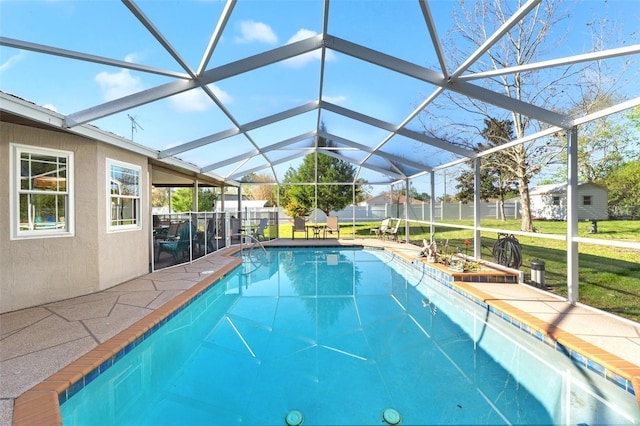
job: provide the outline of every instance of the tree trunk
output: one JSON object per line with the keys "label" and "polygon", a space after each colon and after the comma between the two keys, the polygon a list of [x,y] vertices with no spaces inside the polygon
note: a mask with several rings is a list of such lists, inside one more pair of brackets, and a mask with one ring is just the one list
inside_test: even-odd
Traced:
{"label": "tree trunk", "polygon": [[518,179],[519,183],[520,193],[522,208],[521,231],[533,232],[533,225],[531,215],[530,197],[528,183],[528,179],[522,179],[519,177]]}

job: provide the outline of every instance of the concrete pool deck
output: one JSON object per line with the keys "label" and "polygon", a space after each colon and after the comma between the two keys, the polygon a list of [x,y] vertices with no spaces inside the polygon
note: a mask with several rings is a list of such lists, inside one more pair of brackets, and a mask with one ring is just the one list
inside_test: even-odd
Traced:
{"label": "concrete pool deck", "polygon": [[[214,253],[192,263],[158,271],[129,281],[101,292],[0,315],[0,425],[21,424],[60,424],[59,410],[50,410],[58,401],[58,393],[117,353],[181,306],[187,300],[234,267],[239,259],[228,256],[238,248],[231,247]],[[554,295],[526,285],[455,282],[456,287],[581,353],[632,382],[638,399],[640,383],[640,324],[579,305],[573,306]],[[382,246],[410,262],[417,261],[418,247],[384,240],[299,240],[281,239],[264,244],[276,246],[313,245]]]}

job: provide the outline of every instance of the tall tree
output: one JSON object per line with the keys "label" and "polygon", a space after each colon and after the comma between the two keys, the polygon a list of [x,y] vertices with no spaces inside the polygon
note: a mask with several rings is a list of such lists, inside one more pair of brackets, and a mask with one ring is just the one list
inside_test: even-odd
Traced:
{"label": "tall tree", "polygon": [[[518,185],[519,180],[517,178],[520,165],[518,161],[513,160],[518,157],[511,151],[515,148],[508,148],[489,155],[482,158],[482,169],[488,169],[493,182],[492,187],[494,197],[498,198],[500,204],[501,220],[507,220],[504,209],[505,199],[509,193],[511,195]],[[478,143],[478,149],[482,151],[488,149],[493,148],[506,143],[514,139],[513,124],[512,120],[498,120],[494,118],[484,119],[485,127],[482,132],[482,135],[487,142],[486,144]],[[533,175],[538,170],[534,168],[528,168],[528,172],[532,175],[526,177],[529,181]],[[539,151],[539,147],[533,149]]]}
{"label": "tall tree", "polygon": [[[382,195],[395,202],[398,200],[398,196],[406,196],[406,191],[404,184],[400,187],[393,186],[393,192],[383,191]],[[429,194],[425,193],[419,193],[415,186],[411,185],[409,192],[409,196],[411,199],[428,202],[430,198]]]}
{"label": "tall tree", "polygon": [[634,219],[640,218],[640,160],[636,160],[627,163],[613,171],[605,180],[606,185],[609,191],[608,196],[609,213],[614,217],[618,217],[622,215],[627,215]]}
{"label": "tall tree", "polygon": [[168,206],[169,202],[169,188],[159,187],[154,187],[152,190],[152,207],[159,207]]}
{"label": "tall tree", "polygon": [[272,205],[276,205],[277,203],[275,180],[273,177],[267,174],[252,173],[244,176],[241,180],[242,182],[253,183],[266,183],[263,185],[257,185],[243,186],[243,192],[249,199],[258,200],[267,200]]}
{"label": "tall tree", "polygon": [[[172,192],[171,199],[171,203],[172,211],[177,212],[187,212],[193,210],[193,188],[179,188]],[[218,196],[213,188],[198,188],[198,211],[203,212],[213,211]]]}
{"label": "tall tree", "polygon": [[[555,8],[559,2],[544,0],[486,52],[482,59],[478,60],[477,65],[480,70],[509,68],[537,61],[544,52],[546,39],[549,33],[564,16]],[[454,15],[454,26],[450,33],[455,34],[455,42],[451,39],[447,46],[452,55],[451,62],[456,66],[463,63],[473,51],[484,44],[493,28],[498,28],[509,20],[515,11],[522,5],[522,1],[515,2],[504,0],[472,2],[460,1],[460,8]],[[522,205],[521,231],[533,231],[529,191],[529,184],[532,177],[547,164],[555,160],[558,152],[539,145],[536,140],[514,146],[508,150],[514,179],[517,183]],[[510,97],[548,107],[558,99],[557,93],[563,90],[562,82],[570,73],[557,76],[554,85],[543,86],[537,81],[541,73],[520,71],[481,81],[486,87],[501,91]],[[497,116],[500,121],[508,118],[513,124],[514,138],[522,138],[530,127],[538,125],[523,114],[516,112],[501,112],[493,107],[470,98],[465,98],[455,95],[448,95],[443,101],[487,119]],[[462,123],[448,122],[449,131],[459,140],[473,140],[459,136],[464,133],[479,136],[481,132],[477,125],[466,121]],[[427,133],[435,135],[439,132],[426,128]],[[436,123],[441,126],[442,117]]]}
{"label": "tall tree", "polygon": [[[283,181],[286,185],[283,197],[285,202],[285,208],[292,214],[299,215],[299,212],[304,212],[316,207],[328,215],[333,211],[339,211],[353,202],[353,185],[347,182],[354,182],[356,174],[356,168],[347,161],[322,153],[308,154],[297,170],[290,168],[286,173]],[[317,147],[336,148],[335,142],[322,137],[317,137]],[[363,185],[355,185],[356,199],[360,198],[363,190]],[[319,128],[326,132],[326,127],[323,122]],[[333,150],[337,155],[340,151]],[[305,184],[311,182],[315,184]]]}
{"label": "tall tree", "polygon": [[[638,151],[638,142],[634,137],[626,120],[617,115],[603,117],[578,126],[578,177],[580,181],[601,182],[610,174],[628,161],[634,158]],[[618,103],[621,99],[614,100],[613,95],[593,93],[584,98],[571,111],[571,115],[578,115],[589,114]],[[560,181],[566,174],[566,167],[561,167],[556,174]],[[567,154],[563,153],[561,158],[565,159]],[[560,136],[564,139],[564,135]]]}
{"label": "tall tree", "polygon": [[[468,168],[460,171],[456,179],[456,183],[455,187],[457,191],[455,195],[455,199],[464,203],[474,202],[475,196],[475,183],[474,185],[475,174],[473,168],[473,162],[469,162]],[[480,172],[480,182],[481,180],[480,196],[481,200],[486,202],[491,200],[497,198],[496,187],[496,179],[489,168],[485,167],[481,167]]]}
{"label": "tall tree", "polygon": [[626,117],[632,124],[635,127],[636,131],[640,131],[640,106],[635,106],[637,107],[633,108],[627,112]]}
{"label": "tall tree", "polygon": [[[610,115],[578,125],[578,178],[583,181],[602,182],[607,176],[627,162],[636,160],[640,148],[638,132],[633,129],[634,123],[637,131],[640,120],[640,111],[637,107],[624,114]],[[587,84],[577,85],[572,93],[574,99],[573,104],[568,107],[568,115],[575,117],[588,115],[620,103],[628,97],[625,87],[636,83],[637,75],[629,72],[635,60],[631,57],[621,61],[601,60],[595,61],[588,67],[580,70],[581,80]],[[586,24],[591,33],[592,51],[605,50],[610,40],[614,40],[617,46],[638,37],[633,32],[625,37],[625,40],[618,40],[622,31],[613,21],[600,17]],[[563,167],[560,167],[555,176],[555,181],[563,181],[566,176],[566,154],[562,153]],[[560,137],[564,140],[564,134]]]}

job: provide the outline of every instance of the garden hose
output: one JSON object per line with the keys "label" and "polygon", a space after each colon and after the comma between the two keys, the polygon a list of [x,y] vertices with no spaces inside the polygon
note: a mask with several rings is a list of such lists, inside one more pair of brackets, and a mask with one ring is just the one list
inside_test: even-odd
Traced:
{"label": "garden hose", "polygon": [[520,244],[516,237],[514,235],[498,234],[498,238],[493,247],[492,252],[494,260],[499,264],[511,268],[518,269],[522,264],[522,260]]}

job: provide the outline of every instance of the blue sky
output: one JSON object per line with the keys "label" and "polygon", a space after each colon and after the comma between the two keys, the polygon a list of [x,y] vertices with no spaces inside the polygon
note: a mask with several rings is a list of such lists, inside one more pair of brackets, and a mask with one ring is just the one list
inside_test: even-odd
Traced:
{"label": "blue sky", "polygon": [[[177,71],[183,71],[124,5],[116,1],[0,1],[0,34],[5,37]],[[0,89],[65,114],[72,113],[171,81],[171,78],[4,47],[0,47]],[[331,1],[329,34],[435,70],[438,64],[417,1]],[[321,33],[323,4],[319,1],[247,1],[240,0],[206,69],[216,67]],[[406,118],[435,87],[335,52],[329,51],[322,98],[338,105],[396,124]],[[318,99],[320,74],[319,51],[306,56],[219,81],[210,87],[237,121],[242,124]],[[152,148],[161,150],[231,128],[234,124],[198,89],[98,120],[92,124]],[[155,1],[135,2],[193,70],[197,70],[212,32],[225,5],[223,1]],[[566,37],[561,44],[549,50],[544,60],[588,52],[593,47],[588,22],[606,19],[616,28],[616,38],[628,44],[638,44],[640,9],[636,0],[617,1],[587,0],[566,3],[571,7],[571,18],[554,30],[554,38]],[[261,147],[314,129],[318,113],[312,112],[251,133],[252,139]],[[237,136],[210,146],[183,153],[178,156],[201,167],[248,151],[245,137]],[[331,133],[374,145],[385,138],[388,132],[325,112],[322,117]],[[452,25],[452,14],[457,2],[435,1],[429,3],[440,37],[445,38]],[[389,150],[406,156],[421,155],[419,144],[397,136],[388,145]],[[434,165],[456,157],[432,151],[423,155]],[[235,164],[215,172],[223,175],[232,172]],[[420,131],[420,120],[413,120],[408,127]],[[279,165],[278,173],[282,173],[295,162]],[[363,177],[375,182],[378,177],[365,171]],[[419,179],[420,192],[427,191],[425,179]],[[637,83],[628,95],[639,96]],[[132,134],[132,116],[139,126]],[[361,153],[345,153],[357,160]]]}

